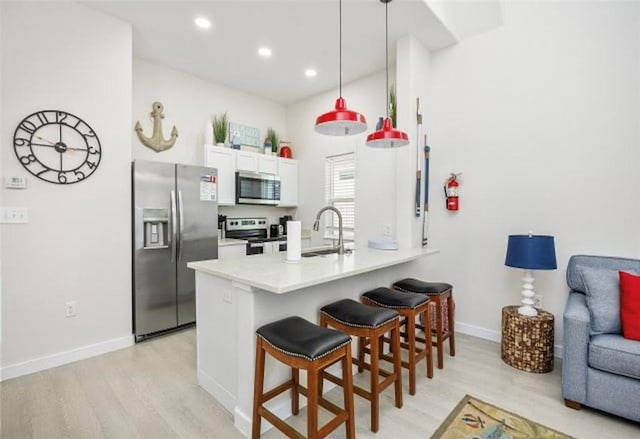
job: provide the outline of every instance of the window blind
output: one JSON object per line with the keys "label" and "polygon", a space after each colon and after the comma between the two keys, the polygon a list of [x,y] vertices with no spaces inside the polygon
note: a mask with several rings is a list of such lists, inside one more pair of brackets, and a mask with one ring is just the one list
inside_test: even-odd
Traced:
{"label": "window blind", "polygon": [[[355,182],[356,174],[355,153],[348,153],[339,155],[327,157],[325,161],[325,194],[326,204],[335,207],[341,212],[343,220],[343,237],[345,241],[353,241],[355,233]],[[324,239],[338,240],[338,219],[336,214],[331,215],[325,214],[325,226]]]}

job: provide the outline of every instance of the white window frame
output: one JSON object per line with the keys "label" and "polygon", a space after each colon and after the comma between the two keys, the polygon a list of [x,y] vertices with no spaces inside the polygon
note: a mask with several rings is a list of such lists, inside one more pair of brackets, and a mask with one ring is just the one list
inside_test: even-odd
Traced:
{"label": "white window frame", "polygon": [[[356,192],[356,161],[355,152],[351,152],[325,157],[325,200],[326,204],[337,208],[341,213],[343,217],[343,238],[345,242],[351,242],[355,240],[355,214]],[[336,214],[332,212],[324,215],[324,228],[323,239],[336,243],[338,239],[338,219]],[[340,186],[340,181],[352,180],[352,183]]]}

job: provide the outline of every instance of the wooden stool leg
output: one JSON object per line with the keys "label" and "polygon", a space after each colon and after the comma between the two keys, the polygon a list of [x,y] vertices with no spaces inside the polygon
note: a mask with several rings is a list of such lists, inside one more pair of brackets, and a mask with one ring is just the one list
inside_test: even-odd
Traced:
{"label": "wooden stool leg", "polygon": [[318,381],[320,372],[315,366],[309,368],[307,371],[307,439],[316,439],[318,436]]}
{"label": "wooden stool leg", "polygon": [[449,344],[450,356],[455,356],[455,338],[454,311],[454,306],[452,295],[452,291],[447,298],[448,312],[448,320]]}
{"label": "wooden stool leg", "polygon": [[432,342],[432,338],[430,334],[431,323],[430,316],[430,309],[428,306],[423,313],[422,312],[425,331],[425,339],[426,361],[426,374],[428,378],[433,378],[433,361]]}
{"label": "wooden stool leg", "polygon": [[259,408],[262,403],[263,393],[265,358],[265,352],[262,348],[262,340],[259,336],[256,341],[256,361],[254,381],[254,396],[252,422],[252,439],[257,439],[260,437],[261,423],[261,418],[259,414]]}
{"label": "wooden stool leg", "polygon": [[437,365],[438,369],[443,369],[443,330],[442,311],[442,307],[441,302],[439,297],[434,298],[436,310],[436,331],[437,353]]}
{"label": "wooden stool leg", "polygon": [[292,379],[293,383],[292,392],[292,414],[296,416],[299,412],[299,369],[295,368],[292,368]]}
{"label": "wooden stool leg", "polygon": [[379,380],[379,340],[371,338],[370,341],[370,382],[371,404],[371,431],[377,432],[379,428],[379,421],[378,417],[379,413],[379,390],[378,386]]}
{"label": "wooden stool leg", "polygon": [[399,323],[396,323],[395,327],[392,331],[392,346],[391,348],[394,361],[393,369],[396,376],[395,383],[394,382],[395,390],[395,399],[396,407],[400,408],[403,406],[402,387],[402,374],[401,357],[400,336]]}
{"label": "wooden stool leg", "polygon": [[406,317],[406,332],[408,335],[408,343],[409,347],[408,352],[408,360],[409,368],[408,366],[409,378],[409,391],[410,395],[415,395],[416,391],[416,350],[415,327],[415,316],[412,312],[410,316]]}
{"label": "wooden stool leg", "polygon": [[364,365],[365,353],[365,338],[363,337],[358,337],[358,373],[362,373],[364,370],[363,363]]}
{"label": "wooden stool leg", "polygon": [[343,391],[344,399],[344,405],[345,409],[348,413],[348,419],[345,426],[346,428],[346,435],[347,439],[355,439],[354,399],[352,369],[352,361],[350,345],[345,347],[345,355],[342,360],[343,376],[344,387]]}

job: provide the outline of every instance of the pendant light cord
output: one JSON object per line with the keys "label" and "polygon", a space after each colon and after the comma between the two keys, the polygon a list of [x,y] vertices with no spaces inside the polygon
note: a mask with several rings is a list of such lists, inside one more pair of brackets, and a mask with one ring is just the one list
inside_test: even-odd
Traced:
{"label": "pendant light cord", "polygon": [[341,99],[342,97],[342,0],[340,0],[339,3],[339,93]]}
{"label": "pendant light cord", "polygon": [[386,51],[385,49],[386,65],[386,88],[385,92],[386,96],[386,115],[389,119],[389,67],[388,44],[388,2],[385,2],[385,37],[386,41],[385,43]]}

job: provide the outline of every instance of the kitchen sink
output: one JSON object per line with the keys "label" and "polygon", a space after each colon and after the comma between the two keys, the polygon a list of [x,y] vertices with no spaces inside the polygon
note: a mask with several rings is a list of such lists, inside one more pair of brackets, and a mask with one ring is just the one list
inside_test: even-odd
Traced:
{"label": "kitchen sink", "polygon": [[[338,253],[338,248],[326,248],[328,249],[309,250],[311,251],[304,252],[300,255],[303,257],[308,257],[323,256],[325,255]],[[346,250],[345,253],[351,253],[351,250]]]}

